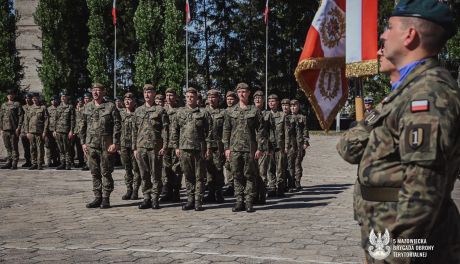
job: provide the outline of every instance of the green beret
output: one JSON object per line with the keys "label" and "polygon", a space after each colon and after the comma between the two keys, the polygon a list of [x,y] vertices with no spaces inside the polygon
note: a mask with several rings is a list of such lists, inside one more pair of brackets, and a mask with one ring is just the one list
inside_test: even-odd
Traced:
{"label": "green beret", "polygon": [[173,88],[168,88],[165,90],[165,94],[168,93],[170,93],[177,94],[176,90]]}
{"label": "green beret", "polygon": [[164,100],[165,98],[166,97],[162,94],[158,94],[155,96],[155,100],[156,99]]}
{"label": "green beret", "polygon": [[153,85],[151,84],[145,84],[143,88],[144,91],[149,90],[155,91],[155,89]]}
{"label": "green beret", "polygon": [[84,96],[85,97],[91,98],[92,97],[91,93],[85,93]]}
{"label": "green beret", "polygon": [[249,90],[249,86],[245,83],[239,83],[236,88],[235,90],[237,91],[241,89],[244,89]]}
{"label": "green beret", "polygon": [[210,89],[209,91],[208,89],[207,95],[209,96],[213,95],[211,96],[219,96],[219,91],[215,89]]}
{"label": "green beret", "polygon": [[259,97],[264,97],[264,93],[260,90],[259,90],[254,93],[254,97],[261,96]]}
{"label": "green beret", "polygon": [[443,3],[443,1],[435,0],[400,0],[393,11],[391,16],[407,17],[415,17],[425,19],[430,21],[441,26],[445,29],[447,33],[449,38],[456,34],[457,28],[454,15],[452,11],[447,4]]}
{"label": "green beret", "polygon": [[124,98],[129,98],[134,99],[135,97],[133,93],[131,92],[127,92],[126,94],[125,92]]}
{"label": "green beret", "polygon": [[282,99],[281,102],[281,104],[290,104],[290,99]]}
{"label": "green beret", "polygon": [[290,101],[290,105],[294,105],[299,104],[299,101],[295,99],[291,100]]}
{"label": "green beret", "polygon": [[60,93],[60,96],[68,96],[68,94],[66,90],[62,90]]}
{"label": "green beret", "polygon": [[92,86],[92,88],[98,88],[104,90],[105,88],[103,84],[99,83],[94,83]]}
{"label": "green beret", "polygon": [[197,90],[195,88],[191,87],[189,87],[186,91],[186,93],[189,93],[198,94]]}
{"label": "green beret", "polygon": [[280,98],[275,94],[270,94],[268,97],[268,99],[274,99],[278,100]]}
{"label": "green beret", "polygon": [[237,97],[235,93],[236,92],[230,91],[229,90],[226,94],[226,99],[228,97],[232,97],[236,99]]}

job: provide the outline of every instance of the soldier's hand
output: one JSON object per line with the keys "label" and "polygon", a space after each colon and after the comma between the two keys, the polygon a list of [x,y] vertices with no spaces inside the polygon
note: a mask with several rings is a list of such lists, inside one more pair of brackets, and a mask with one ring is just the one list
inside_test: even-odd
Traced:
{"label": "soldier's hand", "polygon": [[284,151],[285,151],[285,154],[287,154],[289,150],[288,149],[287,147]]}
{"label": "soldier's hand", "polygon": [[181,154],[180,149],[176,149],[175,152],[176,156],[179,157],[180,157]]}
{"label": "soldier's hand", "polygon": [[42,139],[45,139],[46,135],[46,132],[42,133]]}
{"label": "soldier's hand", "polygon": [[87,153],[88,155],[88,148],[86,144],[84,144],[83,143],[82,148],[86,155]]}
{"label": "soldier's hand", "polygon": [[[17,128],[16,131],[16,135],[19,137],[21,133],[21,129],[19,128]],[[0,134],[1,134],[1,133],[0,132]]]}
{"label": "soldier's hand", "polygon": [[138,155],[138,151],[137,150],[133,150],[135,151],[132,153],[134,153],[134,157],[138,160],[139,159]]}
{"label": "soldier's hand", "polygon": [[27,135],[26,135],[28,140],[31,141],[32,141],[32,134],[31,133],[27,133]]}
{"label": "soldier's hand", "polygon": [[107,152],[108,151],[110,153],[116,153],[117,149],[117,145],[115,144],[111,144],[108,148]]}
{"label": "soldier's hand", "polygon": [[231,156],[231,150],[227,149],[229,150],[225,150],[225,154],[226,160],[230,160]]}
{"label": "soldier's hand", "polygon": [[256,151],[254,156],[255,160],[258,160],[263,154],[263,152],[259,150]]}
{"label": "soldier's hand", "polygon": [[57,136],[57,132],[54,131],[52,134],[55,139]]}
{"label": "soldier's hand", "polygon": [[165,149],[163,148],[161,149],[160,149],[158,154],[161,156],[164,155]]}
{"label": "soldier's hand", "polygon": [[211,149],[207,149],[206,153],[205,154],[205,159],[208,160],[210,159],[211,155]]}
{"label": "soldier's hand", "polygon": [[304,144],[303,148],[304,148],[305,151],[309,146],[309,144]]}
{"label": "soldier's hand", "polygon": [[68,139],[71,140],[74,136],[73,132],[70,131],[68,134]]}

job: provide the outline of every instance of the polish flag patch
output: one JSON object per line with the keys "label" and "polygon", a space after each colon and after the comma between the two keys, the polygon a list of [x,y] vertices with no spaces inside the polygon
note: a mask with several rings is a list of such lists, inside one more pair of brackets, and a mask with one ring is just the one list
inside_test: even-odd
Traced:
{"label": "polish flag patch", "polygon": [[428,111],[429,109],[429,101],[427,100],[418,100],[416,101],[412,101],[411,104],[411,111],[414,112]]}

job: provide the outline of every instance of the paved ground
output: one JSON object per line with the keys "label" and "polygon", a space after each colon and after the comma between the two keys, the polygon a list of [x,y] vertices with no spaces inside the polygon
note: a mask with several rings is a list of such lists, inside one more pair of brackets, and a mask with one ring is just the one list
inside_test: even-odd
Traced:
{"label": "paved ground", "polygon": [[[116,187],[111,200],[114,208],[108,210],[86,209],[83,205],[92,198],[90,172],[45,170],[32,172],[25,170],[12,171],[0,170],[0,262],[11,263],[82,263],[86,262],[163,263],[363,263],[359,245],[359,231],[352,218],[352,187],[355,177],[356,168],[342,161],[335,152],[336,136],[314,136],[304,164],[303,190],[282,200],[276,199],[269,200],[267,205],[255,207],[258,211],[252,214],[231,212],[233,199],[222,205],[207,205],[204,212],[182,212],[178,204],[163,204],[163,210],[137,210],[138,202],[124,201],[120,198],[124,191],[123,170],[115,170]],[[454,195],[460,203],[460,187],[458,183]]]}

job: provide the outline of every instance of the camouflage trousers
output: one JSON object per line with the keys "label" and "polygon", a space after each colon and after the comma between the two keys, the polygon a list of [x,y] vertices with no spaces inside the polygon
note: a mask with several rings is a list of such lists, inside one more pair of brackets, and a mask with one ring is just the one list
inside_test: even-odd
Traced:
{"label": "camouflage trousers", "polygon": [[209,189],[212,190],[217,191],[221,191],[225,181],[223,171],[224,160],[225,160],[223,153],[218,150],[217,148],[213,149],[212,148],[211,156],[209,159],[206,163],[207,172],[206,181]]}
{"label": "camouflage trousers", "polygon": [[32,134],[32,138],[30,142],[31,161],[33,165],[38,165],[43,163],[44,159],[44,140],[42,136],[42,133],[30,133]]}
{"label": "camouflage trousers", "polygon": [[175,154],[175,150],[171,148],[167,148],[164,153],[163,158],[163,164],[162,179],[163,187],[167,192],[171,192],[175,189],[180,190],[181,186],[182,178],[182,173],[179,158]]}
{"label": "camouflage trousers", "polygon": [[139,148],[138,151],[138,157],[137,157],[140,173],[142,180],[142,190],[144,199],[148,200],[151,199],[158,199],[160,194],[161,179],[162,167],[162,157],[158,153],[159,150],[155,149],[151,149]]}
{"label": "camouflage trousers", "polygon": [[302,168],[301,163],[303,158],[301,150],[293,148],[288,151],[287,160],[288,175],[286,177],[286,187],[289,188],[294,188],[295,186],[295,181],[298,180],[299,182],[302,174]]}
{"label": "camouflage trousers", "polygon": [[197,150],[180,150],[180,162],[182,170],[184,175],[187,193],[187,198],[189,202],[194,200],[197,201],[202,201],[203,196],[204,192],[204,182],[206,174],[206,167],[205,160],[201,151]]}
{"label": "camouflage trousers", "polygon": [[256,175],[258,178],[258,165],[252,154],[248,152],[236,152],[232,151],[231,153],[230,162],[233,174],[235,193],[236,202],[239,203],[243,202],[244,200],[248,203],[252,203],[254,200],[254,190],[256,182]]}
{"label": "camouflage trousers", "polygon": [[98,149],[89,147],[88,160],[88,165],[90,169],[92,177],[93,183],[93,190],[95,197],[109,197],[114,188],[114,181],[112,176],[113,168],[113,154],[106,151],[106,149]]}
{"label": "camouflage trousers", "polygon": [[259,173],[260,177],[262,178],[265,185],[271,186],[268,175],[268,171],[269,161],[271,156],[268,152],[264,152],[264,154],[260,157],[258,161]]}
{"label": "camouflage trousers", "polygon": [[23,147],[24,153],[24,159],[27,161],[25,162],[30,162],[31,160],[30,144],[29,140],[24,132],[23,134],[22,132],[21,136],[20,136]]}
{"label": "camouflage trousers", "polygon": [[287,156],[284,150],[277,150],[271,155],[268,170],[269,180],[269,184],[270,188],[284,191],[286,179],[286,173],[285,173],[287,166]]}
{"label": "camouflage trousers", "polygon": [[59,156],[60,154],[57,142],[53,135],[52,136],[52,132],[48,132],[46,138],[45,137],[46,158],[48,163],[51,161],[58,161],[60,157]]}
{"label": "camouflage trousers", "polygon": [[19,158],[18,143],[19,139],[14,130],[8,130],[2,132],[4,144],[7,151],[7,160],[10,162],[14,161],[17,162]]}
{"label": "camouflage trousers", "polygon": [[72,164],[73,158],[71,151],[71,141],[68,137],[68,133],[58,133],[60,132],[56,133],[56,140],[58,145],[60,156],[60,162],[69,166]]}
{"label": "camouflage trousers", "polygon": [[128,190],[134,190],[132,189],[138,190],[140,186],[141,182],[141,179],[138,165],[136,159],[135,159],[133,150],[130,148],[125,147],[121,147],[120,153],[121,159],[121,161],[125,170],[124,180]]}
{"label": "camouflage trousers", "polygon": [[232,171],[231,167],[230,162],[229,160],[226,160],[224,164],[224,175],[226,179],[226,184],[233,187],[234,185],[234,183]]}
{"label": "camouflage trousers", "polygon": [[72,149],[75,148],[76,150],[77,158],[79,162],[79,164],[83,164],[85,162],[85,158],[86,159],[82,148],[80,136],[76,135],[72,143]]}

